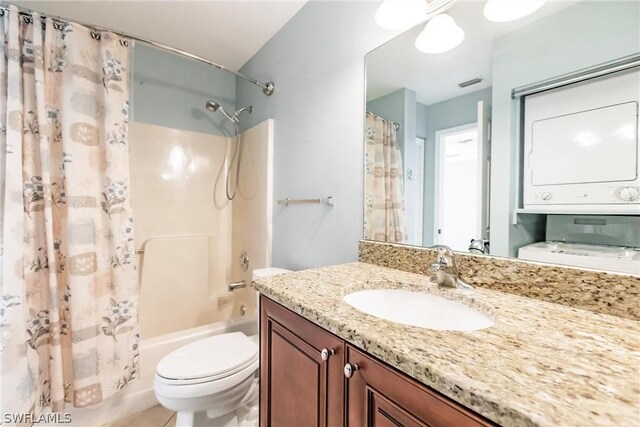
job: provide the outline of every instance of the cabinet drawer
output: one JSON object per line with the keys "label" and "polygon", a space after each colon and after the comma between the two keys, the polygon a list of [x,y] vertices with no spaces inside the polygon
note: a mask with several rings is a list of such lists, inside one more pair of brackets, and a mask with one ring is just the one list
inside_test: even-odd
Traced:
{"label": "cabinet drawer", "polygon": [[366,354],[347,343],[346,350],[347,363],[358,368],[346,382],[346,405],[347,425],[351,427],[411,427],[436,426],[441,427],[490,426],[494,424],[471,411]]}

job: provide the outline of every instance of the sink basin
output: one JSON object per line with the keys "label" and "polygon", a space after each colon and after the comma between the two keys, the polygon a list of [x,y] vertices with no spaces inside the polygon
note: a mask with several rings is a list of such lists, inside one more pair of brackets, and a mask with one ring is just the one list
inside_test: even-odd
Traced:
{"label": "sink basin", "polygon": [[398,289],[377,289],[357,291],[346,295],[343,300],[353,307],[372,316],[402,324],[436,330],[461,331],[471,331],[488,328],[494,325],[494,321],[479,311],[459,302],[431,294]]}

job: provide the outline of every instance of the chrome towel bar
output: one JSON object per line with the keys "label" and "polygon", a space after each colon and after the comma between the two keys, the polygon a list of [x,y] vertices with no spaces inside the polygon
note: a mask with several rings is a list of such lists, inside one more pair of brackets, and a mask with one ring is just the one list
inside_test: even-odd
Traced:
{"label": "chrome towel bar", "polygon": [[330,206],[335,206],[335,198],[332,196],[328,196],[327,198],[305,199],[288,199],[290,198],[282,199],[277,201],[278,204],[286,206],[296,204],[326,204]]}

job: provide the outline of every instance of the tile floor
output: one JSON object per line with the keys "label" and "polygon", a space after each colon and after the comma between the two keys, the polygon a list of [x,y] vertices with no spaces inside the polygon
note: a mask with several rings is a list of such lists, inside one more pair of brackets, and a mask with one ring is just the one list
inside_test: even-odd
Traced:
{"label": "tile floor", "polygon": [[[101,426],[102,427],[176,427],[176,413],[159,405],[158,405],[144,411],[131,415]],[[240,408],[234,414],[230,414],[231,417],[225,425],[244,427],[258,427],[258,404],[257,396],[255,401]]]}
{"label": "tile floor", "polygon": [[102,427],[175,427],[176,421],[176,413],[159,405],[149,409],[112,422]]}

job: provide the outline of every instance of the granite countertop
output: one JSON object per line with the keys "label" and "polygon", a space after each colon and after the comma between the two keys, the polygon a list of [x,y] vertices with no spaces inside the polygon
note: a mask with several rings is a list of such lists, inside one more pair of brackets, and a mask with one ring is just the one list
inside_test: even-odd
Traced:
{"label": "granite countertop", "polygon": [[[351,263],[276,276],[255,281],[253,285],[259,292],[461,404],[504,426],[534,425],[539,426],[638,426],[640,422],[640,322],[481,288],[471,292],[440,289],[425,276],[363,263]],[[399,288],[430,292],[474,306],[495,320],[494,327],[471,332],[438,331],[403,325],[373,317],[357,310],[343,301],[342,297],[356,289]]]}

